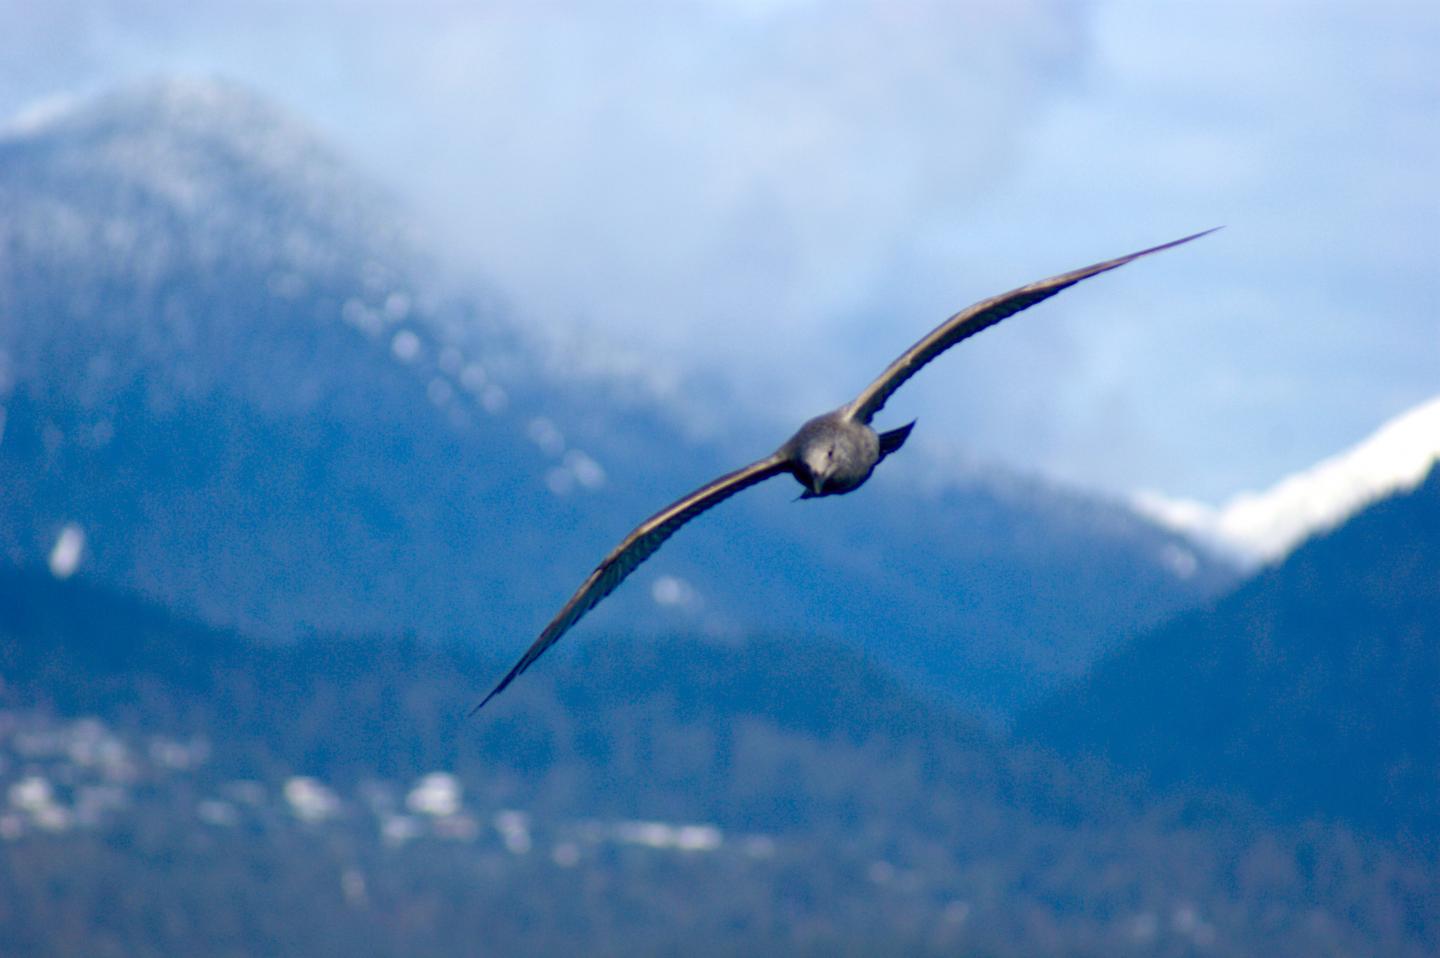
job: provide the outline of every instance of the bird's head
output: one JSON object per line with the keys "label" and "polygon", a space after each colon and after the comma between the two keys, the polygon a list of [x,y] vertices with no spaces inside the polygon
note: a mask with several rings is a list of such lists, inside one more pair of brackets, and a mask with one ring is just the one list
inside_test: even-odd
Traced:
{"label": "bird's head", "polygon": [[807,488],[801,499],[823,496],[836,467],[836,451],[834,442],[822,442],[810,445],[805,451],[802,461],[804,466],[801,481]]}

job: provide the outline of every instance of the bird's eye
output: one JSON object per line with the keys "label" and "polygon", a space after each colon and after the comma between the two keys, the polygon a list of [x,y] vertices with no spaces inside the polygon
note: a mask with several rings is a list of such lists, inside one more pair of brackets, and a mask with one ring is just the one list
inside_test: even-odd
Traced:
{"label": "bird's eye", "polygon": [[834,450],[832,448],[827,450],[827,459],[833,460]]}

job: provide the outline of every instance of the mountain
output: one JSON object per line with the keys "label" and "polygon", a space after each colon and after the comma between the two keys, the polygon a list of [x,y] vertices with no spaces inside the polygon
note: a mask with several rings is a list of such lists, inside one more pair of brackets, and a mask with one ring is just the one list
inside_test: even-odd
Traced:
{"label": "mountain", "polygon": [[1192,536],[1249,563],[1277,561],[1310,536],[1330,530],[1376,500],[1417,487],[1440,458],[1440,397],[1436,397],[1389,421],[1357,445],[1287,478],[1261,492],[1242,492],[1220,507],[1148,493],[1136,497],[1137,509],[1161,523]]}
{"label": "mountain", "polygon": [[1240,806],[1221,806],[1200,823],[1129,793],[1102,774],[999,741],[841,643],[770,640],[733,644],[625,639],[591,646],[517,688],[476,720],[465,719],[476,679],[501,664],[470,647],[401,639],[309,639],[276,646],[198,624],[130,596],[40,571],[0,571],[0,931],[7,955],[304,953],[705,954],[765,953],[1034,955],[1328,953],[1431,954],[1439,935],[1432,861],[1335,826],[1265,827]]}
{"label": "mountain", "polygon": [[[656,508],[786,438],[696,440],[639,384],[616,377],[573,378],[539,331],[519,323],[492,293],[458,295],[440,283],[404,213],[296,120],[232,84],[164,80],[80,102],[12,127],[0,138],[0,489],[0,552],[13,566],[38,564],[147,596],[210,623],[281,641],[315,633],[410,633],[427,640],[470,640],[502,660],[518,654],[599,557]],[[1210,596],[1234,577],[1231,568],[1120,505],[999,472],[968,476],[931,491],[890,470],[844,501],[792,505],[793,489],[764,486],[699,519],[596,611],[567,647],[610,632],[840,636],[994,719],[1080,670],[1115,639]]]}
{"label": "mountain", "polygon": [[1021,731],[1069,756],[1096,755],[1144,775],[1157,786],[1183,791],[1203,787],[1246,795],[1287,817],[1323,816],[1434,841],[1440,837],[1440,520],[1440,471],[1434,471],[1416,490],[1377,503],[1337,529],[1314,539],[1207,610],[1187,614],[1105,658],[1079,687],[1059,694],[1022,720]]}

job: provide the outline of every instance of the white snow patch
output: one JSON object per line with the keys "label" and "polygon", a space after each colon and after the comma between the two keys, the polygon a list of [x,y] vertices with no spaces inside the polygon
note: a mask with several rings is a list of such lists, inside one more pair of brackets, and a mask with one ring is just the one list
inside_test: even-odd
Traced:
{"label": "white snow patch", "polygon": [[1134,508],[1165,526],[1181,531],[1252,564],[1278,561],[1307,538],[1334,528],[1372,502],[1418,487],[1440,458],[1440,397],[1436,397],[1389,421],[1369,437],[1353,447],[1279,481],[1267,490],[1242,492],[1218,506],[1143,490],[1132,498]]}
{"label": "white snow patch", "polygon": [[673,575],[661,575],[654,582],[651,588],[652,600],[658,605],[669,607],[681,607],[693,604],[698,597],[697,591],[686,581]]}
{"label": "white snow patch", "polygon": [[[602,466],[581,450],[572,449],[564,453],[561,465],[547,471],[545,480],[547,486],[554,495],[561,496],[569,495],[578,488],[592,491],[602,487],[607,477]],[[550,450],[540,440],[547,437],[538,436],[532,423],[531,436],[543,449]]]}
{"label": "white snow patch", "polygon": [[382,819],[381,826],[381,838],[387,845],[398,846],[419,837],[423,831],[420,822],[412,816],[386,813]]}
{"label": "white snow patch", "polygon": [[530,829],[530,820],[527,813],[516,810],[502,810],[496,814],[493,824],[496,830],[500,835],[506,848],[511,854],[522,855],[530,851],[532,844]]}
{"label": "white snow patch", "polygon": [[57,832],[66,830],[71,826],[73,819],[72,813],[63,806],[51,805],[35,810],[32,814],[32,820],[36,826],[45,831]]}
{"label": "white snow patch", "polygon": [[436,772],[425,775],[408,794],[406,798],[406,806],[411,812],[436,817],[453,816],[460,810],[462,791],[459,781],[454,775],[443,772]]}
{"label": "white snow patch", "polygon": [[394,334],[391,344],[392,351],[395,357],[403,362],[409,363],[416,359],[420,351],[420,340],[417,334],[410,330],[400,330]]}
{"label": "white snow patch", "polygon": [[54,793],[50,782],[42,776],[31,775],[10,786],[8,793],[10,805],[25,811],[32,812],[50,805],[54,800]]}
{"label": "white snow patch", "polygon": [[602,466],[589,455],[578,449],[572,449],[564,455],[564,465],[574,476],[577,482],[584,488],[593,490],[602,487],[606,480],[606,475]]}
{"label": "white snow patch", "polygon": [[285,784],[283,791],[286,800],[295,816],[306,822],[319,822],[331,817],[338,813],[340,805],[338,798],[327,786],[313,778],[301,776],[291,777]]}
{"label": "white snow patch", "polygon": [[620,823],[615,830],[615,838],[623,843],[640,845],[656,849],[671,849],[686,852],[707,852],[717,850],[723,842],[723,835],[718,827],[708,824],[691,824],[677,825],[656,821],[631,821]]}
{"label": "white snow patch", "polygon": [[712,851],[720,847],[722,840],[722,834],[719,828],[712,825],[685,825],[680,827],[675,831],[674,845],[678,850],[687,852],[706,851]]}
{"label": "white snow patch", "polygon": [[50,571],[55,578],[63,580],[71,576],[76,570],[82,558],[85,544],[85,534],[79,526],[70,522],[62,528],[51,550],[48,561]]}
{"label": "white snow patch", "polygon": [[565,438],[554,422],[545,417],[535,417],[530,422],[527,429],[528,438],[547,456],[559,457],[565,449]]}

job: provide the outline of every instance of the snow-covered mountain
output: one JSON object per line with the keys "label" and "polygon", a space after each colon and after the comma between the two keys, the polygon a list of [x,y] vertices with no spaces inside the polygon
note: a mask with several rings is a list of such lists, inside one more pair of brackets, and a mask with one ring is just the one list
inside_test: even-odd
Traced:
{"label": "snow-covered mountain", "polygon": [[1250,565],[1276,562],[1310,537],[1337,527],[1371,503],[1416,488],[1440,459],[1440,395],[1395,417],[1353,447],[1283,479],[1266,490],[1241,492],[1219,506],[1150,492],[1137,493],[1133,503],[1141,513]]}
{"label": "snow-covered mountain", "polygon": [[[786,437],[699,442],[641,390],[564,375],[538,336],[493,302],[445,292],[392,207],[301,124],[233,84],[186,81],[153,83],[35,115],[0,137],[0,558],[142,592],[182,612],[264,636],[380,632],[459,637],[515,655],[591,567],[630,528],[661,505]],[[586,620],[583,632],[827,635],[854,641],[901,669],[995,714],[1080,671],[1118,637],[1207,597],[1230,580],[1233,570],[1122,505],[1036,481],[977,472],[933,489],[901,480],[921,467],[913,460],[842,501],[793,504],[794,492],[775,482],[701,517]]]}
{"label": "snow-covered mountain", "polygon": [[[1102,659],[1084,679],[1020,721],[1020,730],[1072,756],[1103,757],[1165,788],[1208,788],[1243,793],[1295,819],[1331,818],[1406,835],[1421,848],[1440,836],[1440,672],[1440,474],[1434,471],[1412,490],[1385,497],[1328,532],[1316,534],[1219,601],[1139,637]],[[1401,454],[1406,426],[1432,425],[1426,439],[1434,441],[1434,403],[1428,403],[1362,445],[1375,460],[1404,461],[1414,463],[1413,453]]]}

